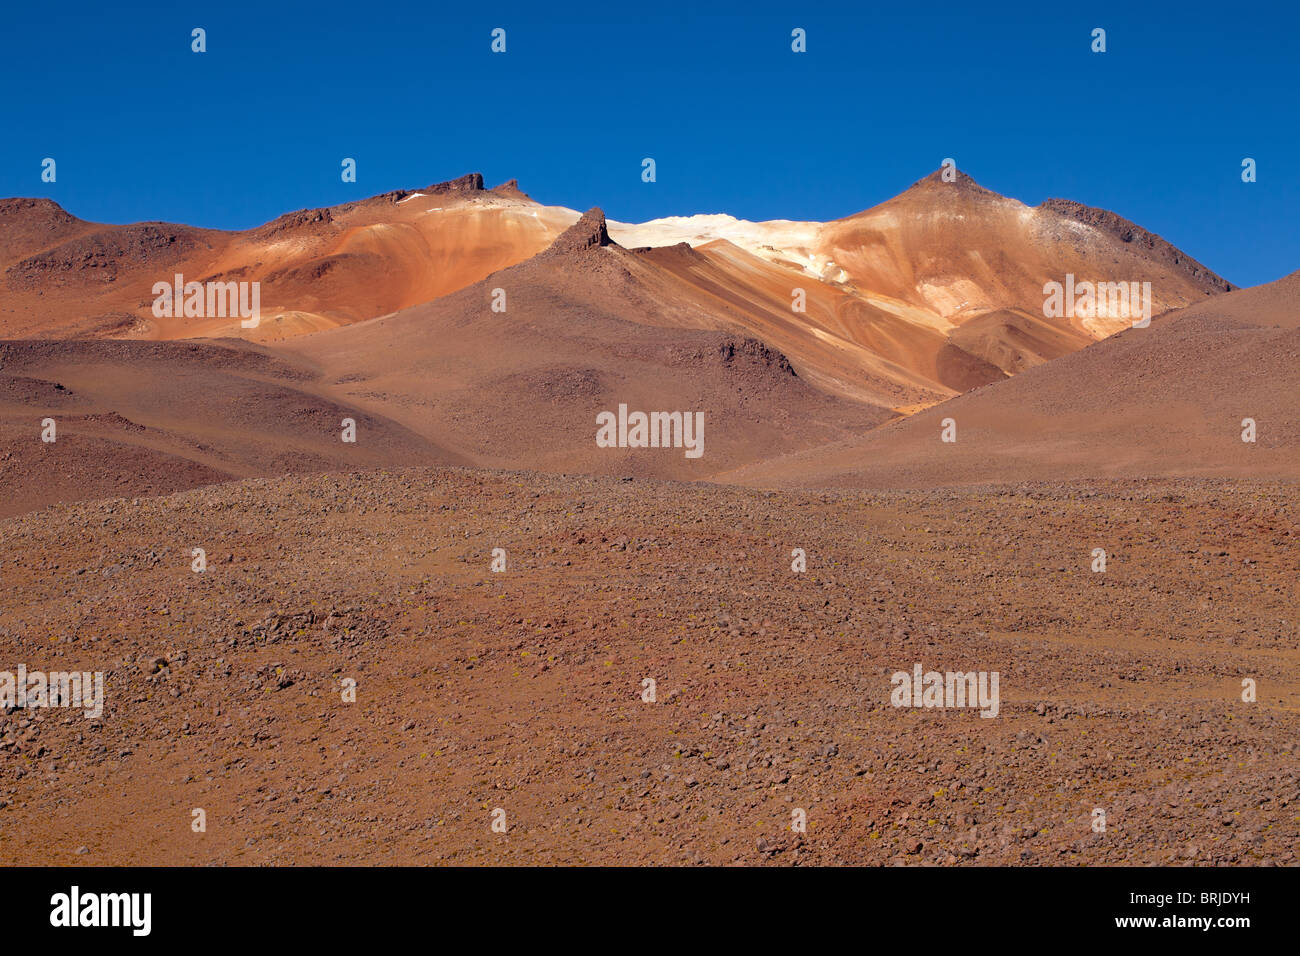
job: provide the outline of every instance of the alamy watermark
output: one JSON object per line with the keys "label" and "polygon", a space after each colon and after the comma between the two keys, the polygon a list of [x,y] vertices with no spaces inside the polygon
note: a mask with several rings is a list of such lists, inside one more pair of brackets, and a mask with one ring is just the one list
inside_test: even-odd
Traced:
{"label": "alamy watermark", "polygon": [[103,672],[28,671],[26,665],[19,664],[16,673],[0,670],[0,707],[10,708],[67,707],[82,709],[87,719],[97,719],[103,713]]}
{"label": "alamy watermark", "polygon": [[252,329],[260,325],[260,282],[229,281],[185,282],[182,274],[175,274],[173,283],[162,281],[153,284],[152,293],[156,298],[151,309],[155,318],[212,318],[241,317],[241,328]]}
{"label": "alamy watermark", "polygon": [[924,672],[921,663],[915,663],[912,673],[897,671],[892,676],[891,704],[895,707],[920,707],[931,708],[978,707],[982,718],[994,718],[998,716],[1000,705],[999,690],[1000,672]]}
{"label": "alamy watermark", "polygon": [[1147,328],[1152,316],[1151,282],[1076,282],[1073,274],[1066,274],[1064,284],[1053,281],[1044,284],[1043,293],[1045,297],[1043,312],[1045,318],[1118,318],[1132,320],[1133,328]]}
{"label": "alamy watermark", "polygon": [[684,448],[685,458],[700,458],[704,452],[704,412],[628,412],[627,404],[619,404],[617,415],[610,411],[602,411],[596,417],[597,426],[596,445],[602,448]]}
{"label": "alamy watermark", "polygon": [[58,928],[97,927],[129,927],[135,937],[149,936],[151,929],[151,892],[107,893],[82,892],[76,884],[66,893],[56,893],[50,898],[51,911],[49,921],[51,926]]}

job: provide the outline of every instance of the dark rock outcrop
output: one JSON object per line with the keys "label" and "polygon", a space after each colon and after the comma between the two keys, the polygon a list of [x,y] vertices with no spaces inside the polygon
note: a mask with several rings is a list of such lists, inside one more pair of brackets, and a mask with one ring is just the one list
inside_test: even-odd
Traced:
{"label": "dark rock outcrop", "polygon": [[565,255],[584,252],[588,249],[618,245],[609,237],[604,212],[598,207],[592,207],[577,222],[558,237],[550,247],[540,255],[544,256]]}
{"label": "dark rock outcrop", "polygon": [[1162,238],[1113,212],[1065,199],[1047,199],[1038,207],[1113,235],[1125,243],[1130,243],[1143,250],[1145,254],[1174,268],[1189,276],[1215,292],[1226,292],[1235,289],[1233,285],[1181,251]]}

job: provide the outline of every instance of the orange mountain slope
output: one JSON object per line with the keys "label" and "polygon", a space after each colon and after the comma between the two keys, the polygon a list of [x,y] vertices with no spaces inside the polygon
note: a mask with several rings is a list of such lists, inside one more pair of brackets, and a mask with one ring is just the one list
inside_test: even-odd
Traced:
{"label": "orange mountain slope", "polygon": [[[846,442],[741,469],[725,478],[760,485],[902,486],[1146,476],[1300,478],[1300,275],[1299,271],[1273,283],[1237,291],[1159,316],[1146,328],[1129,329],[1083,349]],[[954,425],[956,442],[941,441],[946,420]],[[1253,427],[1255,441],[1243,441]]]}
{"label": "orange mountain slope", "polygon": [[[663,250],[636,253],[611,242],[600,210],[592,210],[541,254],[460,291],[391,316],[300,338],[283,346],[284,354],[317,370],[340,399],[391,419],[476,463],[495,467],[704,479],[724,468],[859,433],[891,416],[887,409],[851,401],[815,387],[778,351],[720,319],[692,299],[692,290],[659,264]],[[597,415],[622,404],[631,410],[703,413],[706,431],[704,455],[692,459],[677,449],[612,449],[596,447]]]}
{"label": "orange mountain slope", "polygon": [[[937,172],[872,210],[828,223],[750,222],[710,214],[610,226],[612,237],[626,247],[689,245],[715,268],[701,271],[701,260],[664,251],[661,264],[694,287],[685,305],[699,312],[688,324],[744,328],[789,355],[808,379],[839,393],[897,407],[925,405],[1069,352],[1127,325],[1127,317],[1045,318],[1043,284],[1073,275],[1082,281],[1151,281],[1153,314],[1229,289],[1230,285],[1159,238],[1111,213],[1056,199],[1033,208],[983,189],[963,174],[946,183]],[[270,342],[384,315],[446,295],[540,252],[579,217],[573,209],[535,204],[511,182],[488,191],[477,173],[412,192],[402,190],[339,206],[290,213],[253,230],[228,232],[159,223],[107,226],[80,221],[48,200],[17,199],[0,202],[0,335],[8,337],[103,337],[159,339],[232,336]],[[190,282],[259,282],[261,321],[256,329],[243,329],[237,317],[158,317],[153,312],[156,282],[171,283],[178,273]]]}
{"label": "orange mountain slope", "polygon": [[[539,252],[576,219],[576,212],[539,206],[510,183],[487,191],[478,173],[416,191],[396,191],[339,206],[293,212],[252,230],[231,232],[160,223],[107,226],[77,220],[49,200],[0,200],[0,335],[7,337],[111,337],[161,339],[232,335],[267,342],[366,319],[444,295]],[[154,283],[172,283],[177,273],[187,282],[260,282],[261,325],[245,330],[237,317],[156,317]]]}

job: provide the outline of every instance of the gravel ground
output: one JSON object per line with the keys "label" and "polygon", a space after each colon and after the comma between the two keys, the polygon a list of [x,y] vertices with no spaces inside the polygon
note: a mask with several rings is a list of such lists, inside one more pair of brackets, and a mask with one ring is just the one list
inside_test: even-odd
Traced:
{"label": "gravel ground", "polygon": [[[1295,864],[1299,825],[1297,582],[1300,542],[1294,486],[1234,482],[1121,482],[898,492],[773,492],[699,484],[440,469],[256,479],[157,497],[60,506],[0,521],[0,669],[105,671],[106,704],[98,720],[67,709],[10,709],[0,716],[0,863],[106,864],[1200,864]],[[924,670],[999,672],[999,710],[892,707],[892,673]],[[206,550],[207,571],[191,570],[194,547]],[[1257,682],[1257,701],[1242,701],[1243,678]],[[506,571],[492,572],[493,548],[505,549]],[[792,571],[793,549],[806,551],[807,571]],[[1092,571],[1095,547],[1106,550],[1106,571]],[[655,680],[655,702],[642,700],[645,678]]]}

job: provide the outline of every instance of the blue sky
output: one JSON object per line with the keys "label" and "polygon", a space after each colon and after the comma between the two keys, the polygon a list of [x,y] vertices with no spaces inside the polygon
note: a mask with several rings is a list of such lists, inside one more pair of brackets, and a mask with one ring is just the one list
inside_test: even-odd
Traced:
{"label": "blue sky", "polygon": [[[1266,282],[1300,268],[1300,58],[1294,51],[1300,16],[1297,3],[1203,4],[1183,2],[950,4],[617,2],[569,4],[229,3],[9,4],[0,36],[0,76],[7,94],[0,151],[0,195],[49,196],[80,217],[109,223],[153,219],[224,228],[248,228],[291,209],[332,204],[481,170],[491,185],[513,177],[538,201],[584,209],[595,204],[620,221],[712,211],[748,218],[829,219],[863,210],[901,191],[951,156],[982,185],[1032,204],[1056,195],[1108,208],[1160,234],[1236,284]],[[207,29],[208,53],[190,52],[192,27]],[[342,158],[358,160],[358,183],[340,181]],[[507,29],[507,53],[489,51],[492,28]],[[792,28],[807,30],[808,53],[790,52]],[[1090,52],[1092,28],[1107,29],[1107,53]],[[1242,158],[1258,161],[1258,182],[1241,183]],[[40,182],[44,157],[57,159],[57,183]],[[642,158],[656,158],[657,183],[641,182]]]}

